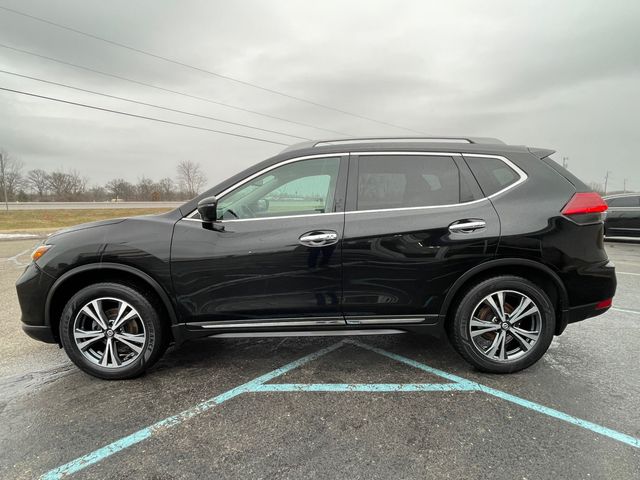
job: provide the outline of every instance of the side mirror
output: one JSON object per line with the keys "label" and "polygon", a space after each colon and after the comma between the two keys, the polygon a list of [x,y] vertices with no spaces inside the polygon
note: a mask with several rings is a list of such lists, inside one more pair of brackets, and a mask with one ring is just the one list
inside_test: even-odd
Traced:
{"label": "side mirror", "polygon": [[201,217],[204,222],[212,223],[217,220],[217,199],[214,195],[210,197],[207,197],[199,201],[198,204],[197,209]]}
{"label": "side mirror", "polygon": [[269,209],[269,203],[270,205],[269,199],[259,199],[257,203],[257,211],[261,213],[267,212]]}

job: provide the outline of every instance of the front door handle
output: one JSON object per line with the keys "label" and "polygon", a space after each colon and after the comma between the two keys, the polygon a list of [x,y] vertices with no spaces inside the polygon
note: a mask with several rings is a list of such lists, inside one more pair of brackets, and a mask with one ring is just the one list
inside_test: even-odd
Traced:
{"label": "front door handle", "polygon": [[333,231],[312,231],[304,234],[299,237],[299,242],[303,245],[310,247],[321,247],[330,245],[334,244],[338,242],[338,236],[337,232]]}
{"label": "front door handle", "polygon": [[466,220],[460,220],[451,224],[449,227],[449,231],[452,233],[470,233],[486,228],[486,222],[481,219],[470,219]]}

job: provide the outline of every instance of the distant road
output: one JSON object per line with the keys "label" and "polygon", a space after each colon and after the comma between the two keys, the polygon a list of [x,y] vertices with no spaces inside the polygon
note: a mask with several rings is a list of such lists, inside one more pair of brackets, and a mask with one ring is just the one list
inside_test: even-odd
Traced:
{"label": "distant road", "polygon": [[[25,202],[21,203],[9,202],[9,210],[35,210],[58,209],[121,209],[142,208],[146,209],[151,208],[165,208],[169,209],[178,207],[185,202],[161,202],[156,202]],[[6,206],[2,203],[0,209],[4,210]]]}

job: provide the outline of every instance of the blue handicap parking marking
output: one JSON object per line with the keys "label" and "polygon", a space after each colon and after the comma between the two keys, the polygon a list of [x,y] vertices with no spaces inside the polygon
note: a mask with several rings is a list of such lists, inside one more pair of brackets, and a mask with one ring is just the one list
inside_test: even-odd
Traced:
{"label": "blue handicap parking marking", "polygon": [[[588,430],[636,448],[640,448],[640,439],[522,398],[434,368],[406,357],[348,338],[285,365],[183,411],[119,439],[105,446],[49,471],[39,478],[48,480],[57,479],[77,472],[168,429],[208,411],[232,398],[245,393],[290,392],[413,392],[474,391],[481,392],[548,416]],[[450,383],[422,383],[328,384],[324,383],[304,384],[271,384],[267,382],[336,350],[346,344],[355,345],[394,360],[446,379]]]}

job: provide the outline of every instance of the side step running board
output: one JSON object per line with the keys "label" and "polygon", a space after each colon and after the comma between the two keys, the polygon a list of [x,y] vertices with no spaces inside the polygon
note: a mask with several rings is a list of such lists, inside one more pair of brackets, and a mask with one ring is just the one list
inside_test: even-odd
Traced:
{"label": "side step running board", "polygon": [[376,335],[402,334],[407,332],[402,330],[394,329],[354,329],[350,330],[328,330],[306,331],[289,331],[271,332],[267,331],[261,332],[246,332],[224,333],[211,335],[210,337],[223,338],[245,338],[250,337],[255,338],[278,337],[332,336]]}

